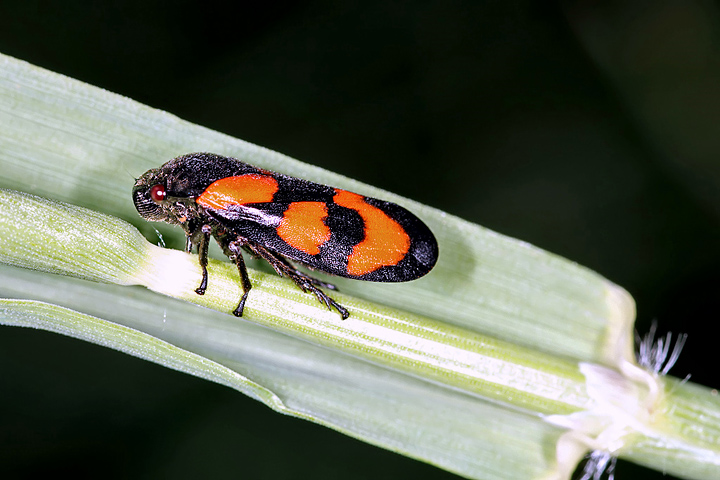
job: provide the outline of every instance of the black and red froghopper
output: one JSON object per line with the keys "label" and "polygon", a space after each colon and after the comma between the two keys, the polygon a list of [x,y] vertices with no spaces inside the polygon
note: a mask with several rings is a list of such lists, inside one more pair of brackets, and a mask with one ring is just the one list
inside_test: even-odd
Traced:
{"label": "black and red froghopper", "polygon": [[241,251],[266,259],[279,275],[290,277],[303,291],[312,293],[329,308],[334,307],[345,320],[350,313],[319,288],[336,289],[331,285],[320,281],[297,269],[293,263],[341,277],[378,282],[404,282],[422,277],[432,269],[438,258],[437,241],[427,226],[408,210],[396,204],[261,169],[235,159],[209,153],[191,153],[174,159],[159,168],[150,170],[138,179],[133,189],[133,199],[140,216],[151,221],[162,221],[182,226],[187,236],[186,250],[190,252],[196,245],[203,274],[197,293],[203,295],[207,286],[207,259],[210,236],[214,237],[224,252],[238,267],[244,292],[233,314],[241,316],[251,285]]}

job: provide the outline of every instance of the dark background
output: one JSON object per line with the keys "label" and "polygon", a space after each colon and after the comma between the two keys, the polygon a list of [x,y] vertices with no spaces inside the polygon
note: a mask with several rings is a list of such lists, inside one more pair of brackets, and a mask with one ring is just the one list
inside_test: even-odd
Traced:
{"label": "dark background", "polygon": [[[222,2],[130,0],[101,2],[24,0],[0,2],[0,52],[124,95],[198,123],[417,200],[577,261],[628,289],[638,303],[638,331],[645,333],[654,319],[660,330],[691,334],[673,375],[719,388],[716,353],[720,284],[718,169],[719,64],[717,7],[711,2],[602,2],[460,1],[254,2],[228,10]],[[5,328],[0,333],[0,470],[10,468],[11,478],[57,475],[150,478],[166,477],[325,478],[454,478],[446,472],[362,443],[310,423],[282,416],[232,390],[86,343],[42,332]],[[661,478],[661,474],[620,462],[616,478]]]}

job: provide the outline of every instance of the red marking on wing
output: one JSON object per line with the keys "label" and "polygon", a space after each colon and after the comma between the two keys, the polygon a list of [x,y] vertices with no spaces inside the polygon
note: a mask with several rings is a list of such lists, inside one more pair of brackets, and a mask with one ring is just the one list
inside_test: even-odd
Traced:
{"label": "red marking on wing", "polygon": [[355,210],[362,218],[365,225],[364,229],[365,237],[361,242],[354,246],[353,251],[348,258],[348,275],[361,276],[372,272],[384,266],[390,266],[398,264],[406,255],[410,247],[410,237],[402,226],[378,208],[366,203],[363,196],[347,191],[337,189],[333,200],[338,205]]}
{"label": "red marking on wing", "polygon": [[278,189],[278,183],[273,177],[256,174],[247,174],[245,175],[226,177],[216,181],[209,186],[196,200],[197,203],[207,208],[218,210],[225,209],[231,205],[239,205],[253,203],[267,203],[272,201],[275,193]]}
{"label": "red marking on wing", "polygon": [[330,228],[323,222],[328,213],[326,204],[322,202],[293,202],[288,207],[277,229],[278,235],[291,246],[311,255],[316,255],[320,253],[320,247],[331,238]]}

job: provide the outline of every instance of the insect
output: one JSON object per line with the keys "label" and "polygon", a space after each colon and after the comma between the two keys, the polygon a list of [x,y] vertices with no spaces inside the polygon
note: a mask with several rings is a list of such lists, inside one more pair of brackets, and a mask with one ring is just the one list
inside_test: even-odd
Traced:
{"label": "insect", "polygon": [[289,277],[305,292],[312,293],[329,309],[335,308],[345,320],[350,313],[319,288],[335,290],[334,286],[314,278],[296,268],[295,264],[341,277],[378,282],[400,282],[414,280],[427,274],[435,265],[438,255],[438,245],[430,229],[413,214],[396,204],[258,168],[236,159],[209,153],[192,153],[175,158],[157,169],[149,170],[136,181],[132,194],[135,206],[141,216],[149,221],[162,221],[181,226],[187,235],[186,250],[189,254],[196,245],[203,278],[195,293],[204,295],[208,282],[207,264],[210,236],[214,238],[239,271],[243,294],[233,314],[241,317],[251,286],[241,251],[266,260],[279,275]]}

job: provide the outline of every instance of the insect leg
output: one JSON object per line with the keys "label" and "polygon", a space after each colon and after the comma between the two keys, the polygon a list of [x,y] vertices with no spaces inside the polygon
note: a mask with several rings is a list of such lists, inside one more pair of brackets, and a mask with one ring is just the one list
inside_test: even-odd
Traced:
{"label": "insect leg", "polygon": [[[200,286],[194,291],[199,295],[203,295],[206,291],[208,280],[207,263],[208,265],[208,251],[210,235],[212,230],[209,225],[203,225],[201,228],[201,234],[198,245],[198,257],[200,265],[202,269],[202,278]],[[191,239],[188,236],[188,241]]]}
{"label": "insect leg", "polygon": [[298,287],[305,292],[314,294],[318,300],[326,306],[330,311],[334,307],[341,315],[342,319],[347,319],[350,313],[342,306],[321,290],[317,285],[327,285],[325,283],[313,278],[297,269],[293,266],[283,257],[278,254],[274,253],[255,243],[248,243],[247,247],[252,250],[255,254],[266,260],[276,271],[280,276],[286,276],[295,282]]}
{"label": "insect leg", "polygon": [[230,259],[234,261],[240,274],[242,283],[243,293],[238,305],[233,312],[235,316],[240,317],[242,316],[245,303],[252,285],[249,278],[244,260],[241,251],[242,243],[239,239],[228,244],[228,250],[231,252]]}
{"label": "insect leg", "polygon": [[[308,275],[296,268],[286,259],[280,255],[274,254],[274,256],[278,262],[281,262],[285,267],[281,270],[277,268],[270,262],[275,269],[278,274],[282,276],[286,274],[287,270],[290,270],[299,276],[304,277],[312,283],[313,285],[337,291],[337,287],[333,284],[322,281],[316,278],[312,277]],[[259,255],[255,255],[256,257]],[[290,276],[289,274],[286,276]]]}
{"label": "insect leg", "polygon": [[261,258],[257,253],[246,245],[245,244],[242,248],[250,255],[252,259],[256,260],[260,258]]}
{"label": "insect leg", "polygon": [[330,290],[337,291],[337,287],[333,284],[325,282],[309,275],[308,275],[301,271],[293,267],[292,267],[295,273],[300,276],[303,276],[310,280],[311,283],[316,286],[325,288]]}

